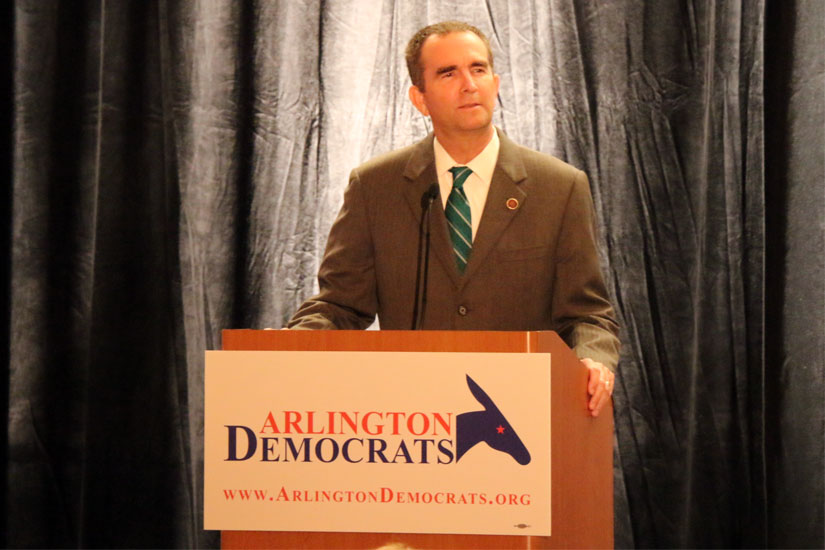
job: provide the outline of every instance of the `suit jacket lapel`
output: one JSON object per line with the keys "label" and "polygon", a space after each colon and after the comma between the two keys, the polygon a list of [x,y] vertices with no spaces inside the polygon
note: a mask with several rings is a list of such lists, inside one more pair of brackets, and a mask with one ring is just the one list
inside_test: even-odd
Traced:
{"label": "suit jacket lapel", "polygon": [[[485,260],[507,227],[518,214],[527,199],[527,195],[518,184],[526,178],[526,172],[516,145],[505,136],[503,132],[499,131],[500,145],[499,154],[486,201],[483,213],[463,279],[467,281]],[[514,197],[518,202],[518,206],[514,209],[508,208],[507,201]]]}
{"label": "suit jacket lapel", "polygon": [[[422,213],[421,198],[431,185],[438,182],[435,166],[433,143],[433,133],[413,147],[413,151],[404,170],[403,175],[410,183],[404,187],[404,194],[416,220],[420,220]],[[453,284],[458,287],[460,279],[456,266],[443,207],[443,202],[439,195],[434,202],[430,214],[431,252],[443,265]]]}

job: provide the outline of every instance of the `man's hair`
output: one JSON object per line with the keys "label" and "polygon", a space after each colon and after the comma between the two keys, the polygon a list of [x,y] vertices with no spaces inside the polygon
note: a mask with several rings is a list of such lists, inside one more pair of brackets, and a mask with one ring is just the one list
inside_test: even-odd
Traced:
{"label": "man's hair", "polygon": [[409,41],[405,51],[405,57],[408,70],[412,83],[424,92],[423,69],[420,62],[422,46],[431,35],[437,35],[441,36],[455,32],[472,32],[480,38],[486,47],[491,71],[493,67],[493,54],[487,37],[477,28],[467,23],[459,21],[445,21],[427,26],[417,31]]}

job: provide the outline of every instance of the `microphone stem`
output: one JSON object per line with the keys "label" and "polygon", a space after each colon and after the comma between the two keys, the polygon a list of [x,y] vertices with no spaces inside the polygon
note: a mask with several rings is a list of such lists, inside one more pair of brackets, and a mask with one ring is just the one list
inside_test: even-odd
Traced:
{"label": "microphone stem", "polygon": [[432,197],[425,214],[425,236],[424,259],[424,267],[422,291],[421,304],[421,313],[418,322],[419,328],[425,317],[427,302],[428,274],[430,243],[430,214],[432,202]]}
{"label": "microphone stem", "polygon": [[[430,213],[434,199],[438,196],[438,189],[437,184],[433,184],[422,197],[422,206],[423,210],[419,230],[419,236],[416,281],[415,282],[414,305],[411,330],[418,330],[424,319],[427,301],[428,274],[430,242]],[[422,283],[422,255],[423,259],[423,286]]]}

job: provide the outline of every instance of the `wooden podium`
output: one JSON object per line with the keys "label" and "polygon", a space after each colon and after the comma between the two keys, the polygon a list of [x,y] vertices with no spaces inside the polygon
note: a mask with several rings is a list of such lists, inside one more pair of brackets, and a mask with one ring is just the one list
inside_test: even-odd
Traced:
{"label": "wooden podium", "polygon": [[551,387],[552,537],[473,535],[304,532],[252,531],[222,531],[222,549],[280,548],[376,548],[395,542],[416,549],[439,548],[472,549],[578,548],[613,548],[613,468],[612,457],[613,427],[612,406],[608,405],[597,418],[590,417],[587,410],[587,370],[555,332],[366,331],[330,331],[224,330],[223,335],[223,350],[344,351],[414,351],[510,353],[552,353]]}

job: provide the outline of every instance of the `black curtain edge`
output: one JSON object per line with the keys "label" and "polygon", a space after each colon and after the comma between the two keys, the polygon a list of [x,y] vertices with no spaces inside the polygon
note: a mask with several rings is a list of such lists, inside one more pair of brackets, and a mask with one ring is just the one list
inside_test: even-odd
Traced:
{"label": "black curtain edge", "polygon": [[[789,152],[794,146],[791,129],[793,88],[794,71],[803,66],[805,50],[797,52],[794,41],[801,29],[812,28],[807,18],[814,16],[805,9],[816,3],[806,0],[766,0],[764,45],[765,57],[764,81],[765,97],[765,158],[771,160],[765,164],[765,203],[772,206],[765,213],[765,320],[771,324],[765,331],[765,416],[766,468],[768,472],[789,468],[787,459],[782,456],[782,450],[787,444],[782,435],[781,413],[788,402],[793,401],[782,388],[782,368],[788,358],[785,321],[786,295],[786,282],[789,270],[787,266],[788,253],[789,223],[788,206],[790,202],[788,174],[791,164]],[[825,530],[822,523],[813,526],[809,516],[806,533],[795,533],[789,540],[789,530],[802,525],[790,526],[784,524],[780,504],[767,505],[767,547],[799,547],[822,548],[825,543]],[[782,492],[784,500],[793,499],[793,487],[783,486],[782,481],[769,475],[766,481],[768,503],[783,501],[778,497]]]}
{"label": "black curtain edge", "polygon": [[[256,71],[253,63],[243,65],[238,74],[239,87],[238,96],[238,127],[237,136],[239,165],[236,183],[237,200],[235,214],[237,222],[235,227],[234,296],[232,311],[232,326],[238,328],[249,327],[249,320],[257,318],[257,308],[248,298],[248,266],[250,230],[249,222],[252,205],[252,173],[254,146]],[[240,32],[238,47],[239,58],[255,60],[255,52],[256,12],[251,4],[242,3],[237,8],[239,12]]]}
{"label": "black curtain edge", "polygon": [[0,428],[3,442],[0,446],[0,460],[4,466],[3,474],[0,478],[0,494],[4,495],[0,508],[0,545],[7,548],[8,488],[7,484],[8,466],[8,441],[10,369],[11,291],[12,191],[13,166],[12,168],[14,63],[13,49],[14,37],[14,2],[3,2],[0,14],[0,21],[5,21],[2,27],[7,30],[0,32],[0,57],[2,61],[2,72],[8,76],[0,80],[0,105],[4,106],[0,119],[3,128],[0,146],[0,168],[3,172],[0,181],[6,182],[2,187],[3,196],[0,200],[0,220],[4,220],[0,242],[0,298],[2,302],[2,321],[0,321],[0,348],[3,354],[0,362],[3,366],[4,371],[0,385],[0,407],[3,412],[2,428]]}
{"label": "black curtain edge", "polygon": [[[794,24],[792,16],[796,1],[786,0],[792,4],[785,10],[782,3],[768,0],[766,4],[764,42],[765,59],[764,80],[765,110],[764,114],[765,158],[773,160],[765,165],[765,204],[773,205],[765,210],[765,319],[771,322],[770,330],[765,329],[765,437],[766,449],[775,448],[779,441],[778,414],[781,396],[775,384],[768,383],[776,380],[779,373],[774,369],[783,362],[782,316],[783,312],[785,270],[784,266],[785,256],[784,252],[787,228],[787,191],[784,179],[788,169],[786,124],[788,115],[787,97],[793,59],[792,48],[787,47],[788,36],[792,36]],[[772,541],[771,524],[771,510],[767,509],[768,541]],[[765,458],[767,470],[771,469],[773,460],[768,454]],[[771,481],[769,477],[766,481],[769,499],[772,492]]]}
{"label": "black curtain edge", "polygon": [[[764,308],[765,320],[764,361],[765,375],[764,386],[765,450],[778,449],[781,443],[780,411],[783,405],[779,381],[785,356],[784,321],[786,244],[788,227],[788,188],[786,180],[789,168],[788,150],[790,146],[788,132],[790,88],[794,59],[793,38],[796,27],[795,19],[798,7],[797,0],[766,0],[765,9],[764,52],[765,57],[764,76],[764,158],[772,160],[765,163],[765,204],[771,207],[765,209],[765,297]],[[767,547],[782,545],[781,536],[776,530],[773,509],[768,505],[766,511],[766,542]],[[774,479],[768,474],[765,480],[768,504],[777,490]],[[767,450],[764,463],[767,473],[776,468],[777,458]]]}

